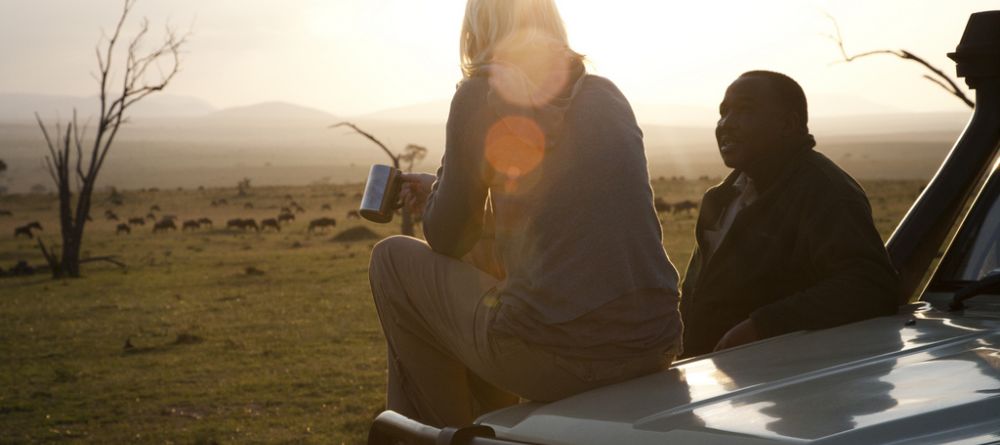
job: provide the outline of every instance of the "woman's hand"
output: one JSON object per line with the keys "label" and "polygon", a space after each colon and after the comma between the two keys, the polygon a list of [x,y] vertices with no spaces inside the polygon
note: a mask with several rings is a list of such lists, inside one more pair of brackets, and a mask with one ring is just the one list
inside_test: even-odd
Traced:
{"label": "woman's hand", "polygon": [[402,182],[400,192],[400,198],[402,205],[410,211],[415,216],[422,214],[426,201],[436,177],[435,175],[423,173],[403,173],[400,178]]}

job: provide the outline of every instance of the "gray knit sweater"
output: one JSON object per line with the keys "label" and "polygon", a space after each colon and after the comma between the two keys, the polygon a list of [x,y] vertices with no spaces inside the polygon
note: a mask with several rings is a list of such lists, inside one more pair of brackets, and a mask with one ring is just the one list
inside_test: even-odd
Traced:
{"label": "gray knit sweater", "polygon": [[512,335],[564,355],[603,359],[679,349],[681,326],[678,310],[677,273],[663,249],[661,228],[654,208],[641,133],[627,100],[609,80],[581,72],[560,96],[543,105],[519,106],[507,102],[491,86],[487,75],[463,81],[451,102],[444,158],[424,213],[424,235],[433,250],[456,258],[466,254],[482,234],[484,203],[491,198],[495,213],[497,250],[507,278],[499,284],[500,308],[491,329],[498,334]]}

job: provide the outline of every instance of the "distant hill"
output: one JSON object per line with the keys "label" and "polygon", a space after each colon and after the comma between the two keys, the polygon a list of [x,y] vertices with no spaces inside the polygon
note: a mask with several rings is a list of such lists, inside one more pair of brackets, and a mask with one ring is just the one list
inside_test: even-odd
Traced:
{"label": "distant hill", "polygon": [[[36,111],[43,119],[49,120],[60,116],[64,121],[70,118],[75,108],[79,117],[84,120],[89,116],[97,116],[99,104],[97,96],[85,97],[61,95],[11,93],[13,94],[0,94],[0,122],[33,122]],[[207,102],[194,97],[163,94],[164,95],[152,95],[135,104],[128,112],[129,116],[136,119],[173,118],[195,117],[203,116],[216,111],[216,108]]]}
{"label": "distant hill", "polygon": [[364,115],[356,116],[354,119],[360,122],[378,121],[383,122],[437,123],[445,123],[447,119],[450,108],[450,101],[436,101],[388,109]]}
{"label": "distant hill", "polygon": [[289,103],[276,101],[274,102],[267,102],[238,107],[227,108],[210,114],[205,118],[210,121],[224,121],[232,123],[244,122],[251,123],[271,122],[276,123],[311,122],[320,121],[335,124],[336,116],[321,110]]}

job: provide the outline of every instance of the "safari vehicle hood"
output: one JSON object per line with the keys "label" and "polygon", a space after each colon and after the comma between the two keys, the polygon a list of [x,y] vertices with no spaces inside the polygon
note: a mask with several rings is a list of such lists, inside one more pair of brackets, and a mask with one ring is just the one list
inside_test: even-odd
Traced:
{"label": "safari vehicle hood", "polygon": [[809,443],[838,444],[879,443],[982,443],[1000,440],[1000,310],[1000,297],[984,297],[975,306],[958,315],[933,309],[927,302],[905,306],[900,314],[814,332],[799,332],[678,363],[666,371],[582,394],[553,403],[520,405],[485,415],[476,422],[493,428],[501,439],[550,444],[786,444]]}

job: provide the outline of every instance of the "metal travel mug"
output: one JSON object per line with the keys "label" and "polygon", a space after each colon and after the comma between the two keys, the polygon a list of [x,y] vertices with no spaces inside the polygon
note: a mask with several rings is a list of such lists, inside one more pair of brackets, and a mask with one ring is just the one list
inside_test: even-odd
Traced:
{"label": "metal travel mug", "polygon": [[398,203],[401,184],[401,171],[393,167],[385,165],[375,164],[371,168],[360,207],[359,214],[366,219],[378,223],[387,223],[392,220],[395,209],[399,207]]}

